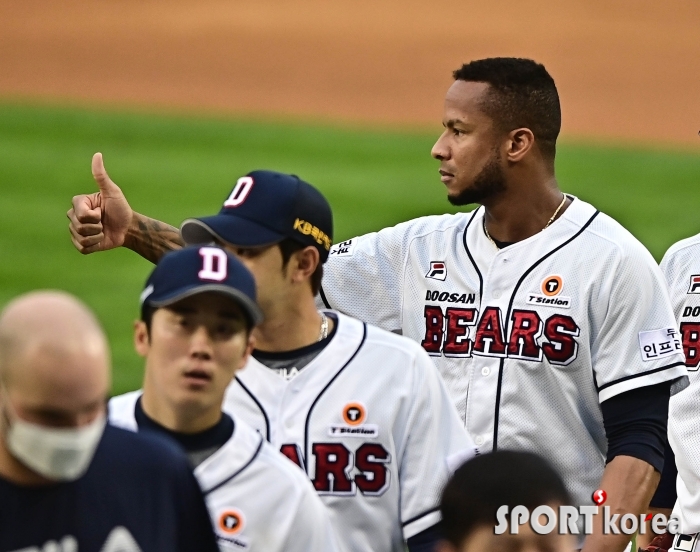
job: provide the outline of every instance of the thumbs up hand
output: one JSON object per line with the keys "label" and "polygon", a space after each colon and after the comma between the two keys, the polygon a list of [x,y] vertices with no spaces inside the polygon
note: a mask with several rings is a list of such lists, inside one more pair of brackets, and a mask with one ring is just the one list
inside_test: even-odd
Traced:
{"label": "thumbs up hand", "polygon": [[73,197],[71,209],[66,213],[70,222],[69,229],[73,244],[79,252],[85,254],[112,249],[123,245],[133,217],[133,212],[120,188],[111,180],[105,169],[101,153],[95,153],[92,159],[92,174],[99,188],[99,192]]}

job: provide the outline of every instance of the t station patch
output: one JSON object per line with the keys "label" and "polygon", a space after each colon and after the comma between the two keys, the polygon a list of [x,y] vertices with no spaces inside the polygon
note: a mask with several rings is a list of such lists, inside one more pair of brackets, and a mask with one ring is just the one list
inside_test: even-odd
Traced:
{"label": "t station patch", "polygon": [[425,277],[431,279],[433,279],[441,281],[445,281],[446,277],[446,265],[444,261],[431,261],[429,269]]}
{"label": "t station patch", "polygon": [[690,294],[700,294],[700,275],[692,275],[690,278],[690,283],[689,288],[687,293]]}
{"label": "t station patch", "polygon": [[227,535],[232,535],[241,531],[244,524],[244,520],[242,514],[236,510],[232,509],[228,509],[221,513],[219,517],[219,529]]}

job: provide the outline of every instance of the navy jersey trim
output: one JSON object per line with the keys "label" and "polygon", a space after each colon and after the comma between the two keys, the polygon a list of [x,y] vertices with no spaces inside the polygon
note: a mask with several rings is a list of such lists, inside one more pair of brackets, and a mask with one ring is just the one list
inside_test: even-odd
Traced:
{"label": "navy jersey trim", "polygon": [[205,491],[203,489],[203,495],[206,496],[211,493],[228,483],[243,472],[243,471],[250,466],[257,457],[262,449],[263,445],[265,441],[261,435],[260,437],[260,441],[255,451],[249,460],[239,469],[231,475],[219,483],[215,485],[209,489]]}
{"label": "navy jersey trim", "polygon": [[402,527],[404,527],[421,519],[422,518],[440,510],[439,506],[432,508],[404,522],[402,522]]}
{"label": "navy jersey trim", "polygon": [[641,377],[655,373],[667,370],[678,366],[682,366],[686,363],[679,361],[669,365],[646,371],[641,373],[625,376],[613,381],[600,386],[598,390],[601,391],[607,388],[622,382]]}
{"label": "navy jersey trim", "polygon": [[235,379],[236,381],[246,393],[247,393],[257,406],[261,412],[264,418],[266,431],[265,439],[269,441],[270,439],[270,425],[268,416],[263,406],[255,396],[243,383],[236,375]]}
{"label": "navy jersey trim", "polygon": [[[570,238],[555,248],[550,251],[539,259],[525,271],[514,287],[506,312],[505,323],[506,333],[508,328],[508,322],[510,319],[513,303],[518,290],[525,279],[536,267],[549,257],[574,241],[578,237],[583,234],[600,212],[597,209],[595,212],[581,228]],[[497,398],[495,408],[493,438],[493,450],[496,450],[500,409],[500,401],[504,364],[504,359],[502,359],[499,368],[498,385],[496,395]]]}
{"label": "navy jersey trim", "polygon": [[466,252],[479,278],[479,302],[480,307],[483,295],[483,278],[481,273],[467,245],[467,232],[479,209],[476,209],[467,223],[464,230],[463,235],[463,245]]}
{"label": "navy jersey trim", "polygon": [[309,408],[305,422],[304,439],[304,450],[306,469],[308,476],[309,454],[309,428],[312,412],[321,397],[330,387],[337,378],[354,359],[357,355],[364,344],[367,336],[367,324],[363,322],[363,334],[360,342],[356,350],[343,366],[341,367],[316,397]]}
{"label": "navy jersey trim", "polygon": [[319,289],[320,298],[327,309],[331,309],[332,311],[332,308],[329,303],[326,296],[322,285],[321,285]]}

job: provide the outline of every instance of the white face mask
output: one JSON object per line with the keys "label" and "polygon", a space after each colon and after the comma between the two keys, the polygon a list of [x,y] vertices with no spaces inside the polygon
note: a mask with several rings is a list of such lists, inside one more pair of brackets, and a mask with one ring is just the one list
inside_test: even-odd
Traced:
{"label": "white face mask", "polygon": [[48,479],[60,481],[73,481],[81,477],[87,470],[102,436],[106,423],[106,416],[102,413],[88,425],[77,428],[56,428],[43,426],[28,422],[15,416],[6,431],[6,444],[12,455],[32,470]]}

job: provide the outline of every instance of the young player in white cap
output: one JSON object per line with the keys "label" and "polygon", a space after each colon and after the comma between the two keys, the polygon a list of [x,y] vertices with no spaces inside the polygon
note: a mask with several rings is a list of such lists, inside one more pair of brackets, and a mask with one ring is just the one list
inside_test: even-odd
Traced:
{"label": "young player in white cap", "polygon": [[221,412],[224,392],[235,372],[245,364],[253,346],[251,330],[263,318],[255,302],[255,285],[252,275],[231,255],[216,247],[193,247],[166,255],[151,273],[142,296],[142,316],[135,326],[135,346],[146,362],[143,390],[115,397],[108,403],[111,424],[139,432],[153,432],[170,437],[182,446],[189,458],[204,493],[221,551],[263,550],[267,552],[332,552],[341,550],[327,512],[305,475],[236,415],[235,403],[231,415]]}
{"label": "young player in white cap", "polygon": [[[294,176],[267,171],[255,171],[239,179],[216,216],[184,221],[181,233],[186,243],[218,243],[236,254],[254,274],[258,288],[258,302],[266,319],[256,330],[256,349],[247,365],[237,375],[228,392],[226,404],[305,470],[329,510],[341,542],[352,551],[403,552],[406,541],[411,552],[430,552],[439,538],[439,497],[452,465],[474,453],[473,445],[462,425],[433,363],[417,343],[332,311],[317,311],[314,301],[331,245],[332,217],[330,206],[318,190]],[[146,235],[150,229],[162,229],[156,221],[146,223],[146,233],[132,232],[128,245],[148,258],[157,259],[164,250]],[[98,155],[94,160],[95,178],[121,198],[122,215],[110,210],[118,219],[134,217],[118,187],[107,177]],[[103,195],[84,199],[96,208]],[[123,245],[129,221],[126,226],[118,241]],[[79,212],[89,205],[77,200]],[[104,232],[98,241],[106,248]]]}

